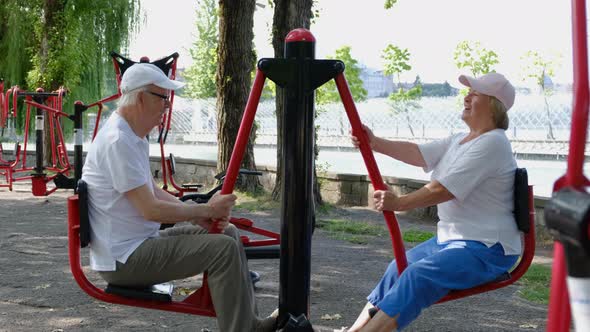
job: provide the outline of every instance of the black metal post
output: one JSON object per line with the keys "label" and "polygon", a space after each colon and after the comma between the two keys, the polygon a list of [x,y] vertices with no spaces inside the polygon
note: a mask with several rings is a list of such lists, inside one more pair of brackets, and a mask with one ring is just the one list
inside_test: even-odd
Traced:
{"label": "black metal post", "polygon": [[286,89],[285,94],[283,124],[283,138],[282,147],[284,158],[282,170],[283,178],[282,186],[281,231],[281,253],[280,274],[281,282],[279,292],[279,312],[289,313],[292,317],[309,316],[309,302],[311,255],[311,233],[313,220],[315,212],[313,195],[314,143],[314,91],[306,93],[305,88],[310,79],[309,72],[303,69],[305,59],[315,59],[315,41],[287,40],[285,46],[285,59],[294,59],[298,67],[294,89]]}
{"label": "black metal post", "polygon": [[315,60],[315,37],[306,29],[294,29],[285,38],[285,59],[261,59],[257,67],[271,80],[284,90],[284,115],[282,119],[283,135],[282,147],[284,160],[281,170],[283,177],[282,183],[280,273],[279,300],[279,320],[283,331],[314,331],[309,320],[311,261],[311,240],[315,214],[313,188],[315,160],[314,155],[315,116],[314,103],[315,89],[331,79],[344,70],[342,63],[336,60]]}
{"label": "black metal post", "polygon": [[[36,108],[35,124],[36,134],[36,164],[34,175],[40,176],[44,174],[44,147],[43,143],[44,123],[44,113],[42,109]],[[46,97],[39,95],[34,95],[33,98],[34,101],[39,104],[44,104]],[[41,91],[38,88],[37,92],[43,92]]]}
{"label": "black metal post", "polygon": [[73,117],[74,125],[74,176],[76,184],[82,175],[83,159],[83,142],[84,138],[83,135],[82,114],[88,108],[80,101],[76,101],[74,107],[74,113]]}

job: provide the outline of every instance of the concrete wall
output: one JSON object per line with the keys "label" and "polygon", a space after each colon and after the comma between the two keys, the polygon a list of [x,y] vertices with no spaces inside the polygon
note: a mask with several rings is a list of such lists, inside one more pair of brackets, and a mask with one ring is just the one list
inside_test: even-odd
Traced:
{"label": "concrete wall", "polygon": [[[371,206],[373,190],[368,176],[352,174],[338,174],[328,173],[318,175],[321,189],[322,197],[326,202],[337,205],[350,206]],[[176,172],[174,177],[177,184],[188,183],[204,184],[203,193],[215,185],[216,161],[188,159],[176,157]],[[398,194],[406,194],[422,187],[426,181],[405,178],[383,177],[384,182]],[[546,241],[552,239],[544,227],[544,219],[543,210],[549,199],[542,197],[535,197],[535,218],[538,241]],[[276,167],[260,166],[257,169],[264,174],[259,178],[266,191],[272,191],[276,175]],[[437,215],[436,206],[408,211],[407,215],[422,219],[437,221]],[[152,174],[156,175],[156,181],[162,181],[162,175],[160,157],[150,157]],[[27,151],[27,165],[35,166],[35,156],[34,151]],[[4,150],[5,156],[11,154],[11,150]],[[70,161],[73,161],[73,153],[70,152]]]}
{"label": "concrete wall", "polygon": [[[337,205],[350,206],[371,206],[373,190],[369,177],[364,175],[327,173],[318,175],[322,196],[326,202]],[[200,183],[205,186],[204,191],[215,185],[216,162],[201,160],[176,158],[176,173],[174,177],[177,183]],[[397,194],[405,194],[417,190],[427,183],[426,181],[405,178],[383,177],[384,182]],[[544,224],[543,209],[549,199],[535,196],[535,203],[537,239],[542,242],[551,238],[545,229]],[[259,178],[266,191],[272,191],[276,175],[276,168],[263,166],[257,169],[264,174]],[[422,219],[437,221],[437,215],[436,206],[417,209],[405,213],[410,216]],[[157,180],[161,180],[161,166],[159,157],[150,157],[151,165],[153,174],[158,174]]]}

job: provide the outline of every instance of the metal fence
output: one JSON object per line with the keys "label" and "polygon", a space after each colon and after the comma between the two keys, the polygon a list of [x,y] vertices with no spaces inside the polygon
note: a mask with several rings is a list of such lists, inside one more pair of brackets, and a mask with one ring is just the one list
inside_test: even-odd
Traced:
{"label": "metal fence", "polygon": [[[421,98],[417,107],[407,111],[395,113],[386,98],[372,99],[356,105],[362,121],[371,128],[376,135],[392,139],[401,139],[422,142],[444,137],[468,129],[461,119],[462,102],[457,96],[445,98]],[[513,108],[509,111],[510,125],[507,134],[512,143],[514,152],[518,154],[537,154],[562,156],[567,154],[570,129],[572,95],[565,93],[545,97],[538,95],[518,95]],[[178,144],[187,143],[215,143],[217,139],[215,100],[192,100],[176,97],[172,126],[168,140]],[[350,125],[342,104],[332,104],[317,108],[318,143],[320,147],[325,147],[344,149],[351,148],[349,137]],[[274,101],[265,101],[259,105],[256,117],[257,129],[256,143],[260,145],[275,145],[277,132]]]}

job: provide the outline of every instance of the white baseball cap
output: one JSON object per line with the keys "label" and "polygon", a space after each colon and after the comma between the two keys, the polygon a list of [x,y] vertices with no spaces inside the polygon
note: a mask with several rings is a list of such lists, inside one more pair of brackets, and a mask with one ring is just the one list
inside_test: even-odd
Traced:
{"label": "white baseball cap", "polygon": [[152,84],[165,89],[172,90],[178,89],[184,86],[184,83],[174,80],[169,79],[159,67],[149,63],[136,63],[128,68],[124,73],[120,83],[120,88],[122,93],[127,93],[138,88]]}
{"label": "white baseball cap", "polygon": [[464,75],[459,76],[458,80],[462,84],[486,95],[496,97],[506,108],[508,110],[513,106],[515,97],[515,90],[511,83],[501,74],[497,73],[489,73],[476,78]]}

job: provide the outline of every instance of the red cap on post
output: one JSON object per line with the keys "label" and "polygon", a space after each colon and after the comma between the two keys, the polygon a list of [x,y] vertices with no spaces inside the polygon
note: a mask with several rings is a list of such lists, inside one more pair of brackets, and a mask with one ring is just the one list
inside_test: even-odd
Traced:
{"label": "red cap on post", "polygon": [[289,32],[285,39],[285,43],[294,42],[306,41],[309,42],[315,42],[316,40],[312,33],[308,30],[303,28],[299,28],[293,30]]}

